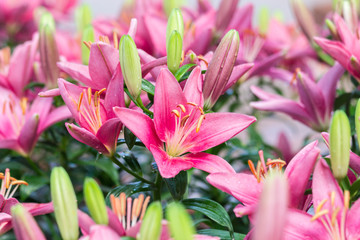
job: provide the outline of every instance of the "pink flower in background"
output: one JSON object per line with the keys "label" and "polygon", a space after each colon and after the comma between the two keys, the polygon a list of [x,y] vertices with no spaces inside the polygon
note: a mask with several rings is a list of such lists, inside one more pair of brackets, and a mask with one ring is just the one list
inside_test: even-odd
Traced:
{"label": "pink flower in background", "polygon": [[14,50],[10,56],[10,48],[7,47],[0,50],[0,85],[12,91],[18,97],[24,97],[26,92],[24,88],[29,83],[30,83],[33,72],[33,66],[36,54],[38,43],[38,36],[34,35],[33,39],[22,44],[17,46]]}
{"label": "pink flower in background", "polygon": [[69,132],[75,139],[92,147],[101,153],[108,155],[111,155],[115,153],[117,141],[122,125],[119,119],[115,117],[112,108],[116,106],[125,106],[124,101],[123,81],[120,70],[120,66],[119,64],[106,88],[94,92],[91,88],[80,87],[70,83],[63,79],[59,79],[58,82],[60,92],[63,99],[75,120],[80,126],[70,123],[66,123],[66,126]]}
{"label": "pink flower in background", "polygon": [[297,73],[296,87],[299,95],[300,101],[291,100],[279,95],[266,92],[255,86],[250,87],[252,91],[261,101],[251,103],[251,106],[257,109],[267,111],[283,112],[298,121],[299,121],[315,130],[320,131],[327,130],[331,116],[336,93],[336,87],[337,83],[344,72],[344,70],[339,63],[334,65],[317,83],[302,73]]}
{"label": "pink flower in background", "polygon": [[[1,184],[0,195],[0,235],[1,235],[8,231],[12,228],[12,224],[11,207],[19,203],[17,199],[13,198],[13,195],[20,185],[28,185],[27,182],[10,177],[10,170],[6,168],[5,173],[6,174],[0,173]],[[53,206],[51,202],[49,203],[22,203],[23,207],[33,216],[41,215],[53,212]]]}
{"label": "pink flower in background", "polygon": [[357,32],[353,33],[346,24],[345,22],[339,15],[335,14],[334,16],[334,20],[336,27],[336,31],[340,39],[336,41],[323,38],[315,37],[314,40],[323,50],[337,61],[356,78],[360,80],[360,40]]}
{"label": "pink flower in background", "polygon": [[[241,217],[245,215],[252,215],[256,209],[263,187],[262,179],[266,178],[269,171],[267,167],[272,168],[282,168],[286,163],[280,159],[268,160],[266,164],[261,151],[260,154],[260,160],[257,167],[249,160],[249,164],[252,174],[246,173],[213,173],[207,176],[207,181],[217,188],[233,196],[241,202],[234,210],[236,216]],[[307,209],[309,207],[309,203],[304,195],[312,171],[320,152],[320,149],[316,147],[317,142],[313,142],[303,148],[290,162],[286,168],[284,173],[287,178],[289,186],[289,208]]]}
{"label": "pink flower in background", "polygon": [[[202,109],[202,92],[200,83],[201,77],[200,71],[192,72],[184,88],[184,92],[174,77],[167,69],[163,69],[158,77],[155,90],[154,109],[154,120],[143,114],[137,111],[124,108],[115,108],[114,110],[119,119],[139,138],[152,153],[158,166],[159,171],[163,177],[168,178],[174,177],[182,170],[186,170],[194,167],[209,172],[233,172],[232,167],[223,159],[215,155],[204,153],[202,151],[218,145],[234,136],[243,130],[256,120],[254,117],[233,113],[211,113],[205,114]],[[196,87],[187,87],[191,85]]]}
{"label": "pink flower in background", "polygon": [[2,109],[0,113],[0,148],[12,149],[25,156],[29,155],[33,149],[39,137],[44,130],[54,124],[71,116],[67,108],[64,106],[56,108],[52,107],[52,98],[43,98],[37,97],[30,103],[26,97],[19,98],[7,89],[0,88],[0,105]]}

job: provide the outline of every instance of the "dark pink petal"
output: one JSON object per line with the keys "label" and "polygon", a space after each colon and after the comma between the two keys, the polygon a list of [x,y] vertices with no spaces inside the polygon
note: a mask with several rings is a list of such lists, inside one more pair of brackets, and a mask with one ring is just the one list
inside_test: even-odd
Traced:
{"label": "dark pink petal", "polygon": [[345,22],[343,18],[336,13],[334,15],[334,21],[336,26],[336,30],[342,42],[351,49],[353,47],[354,40],[356,37],[349,28],[347,24]]}
{"label": "dark pink petal", "polygon": [[2,212],[7,214],[11,214],[11,208],[17,204],[19,203],[17,199],[13,198],[8,198],[10,199],[7,199],[2,202],[1,211]]}
{"label": "dark pink petal", "polygon": [[340,64],[336,62],[334,66],[319,80],[317,84],[319,88],[322,91],[324,99],[325,99],[325,103],[328,108],[327,110],[329,114],[332,110],[333,105],[335,98],[336,92],[336,88],[337,84],[341,77],[344,73],[344,69]]}
{"label": "dark pink petal", "polygon": [[274,99],[276,100],[265,101],[251,102],[250,105],[251,106],[257,109],[265,111],[280,112],[284,113],[288,115],[294,119],[299,121],[305,124],[310,124],[312,120],[308,114],[304,109],[303,105],[300,104],[292,100],[286,99]]}
{"label": "dark pink petal", "polygon": [[253,219],[252,217],[255,212],[257,208],[257,202],[245,206],[241,204],[238,204],[234,209],[235,216],[240,218],[241,217],[245,216],[249,216],[249,219],[252,223]]}
{"label": "dark pink petal", "polygon": [[219,189],[233,196],[245,205],[249,205],[253,204],[257,202],[262,190],[262,182],[258,183],[256,178],[254,175],[246,173],[236,173],[238,174],[230,173],[213,173],[208,175],[206,179],[210,184]]}
{"label": "dark pink petal", "polygon": [[122,129],[122,125],[119,118],[115,118],[108,120],[101,126],[97,132],[96,136],[108,150],[110,154],[113,154],[116,150],[117,140],[121,130]]}
{"label": "dark pink petal", "polygon": [[89,72],[89,68],[88,66],[76,63],[66,62],[58,62],[57,65],[61,71],[65,72],[66,73],[72,78],[78,81],[79,81],[87,86],[94,88],[95,88],[96,84],[95,79],[93,83],[93,81],[90,76]]}
{"label": "dark pink petal", "polygon": [[121,236],[124,236],[126,233],[123,227],[123,226],[119,220],[119,218],[111,209],[107,207],[107,212],[109,219],[108,227],[109,226],[111,228]]}
{"label": "dark pink petal", "polygon": [[201,73],[201,69],[198,65],[198,67],[194,68],[186,82],[185,86],[183,90],[185,97],[188,102],[192,102],[200,106],[203,106],[203,99],[202,90],[203,78]]}
{"label": "dark pink petal", "polygon": [[86,236],[87,235],[91,232],[90,231],[91,226],[95,225],[95,223],[90,216],[83,212],[84,211],[79,210],[77,211],[78,219],[79,227],[80,227],[82,234]]}
{"label": "dark pink petal", "polygon": [[148,14],[143,16],[143,18],[146,29],[149,35],[149,37],[148,41],[152,41],[153,51],[154,55],[159,55],[163,56],[166,55],[166,29],[167,21],[164,19],[154,15],[150,15]]}
{"label": "dark pink petal", "polygon": [[245,80],[250,78],[254,76],[260,75],[267,71],[270,68],[278,63],[283,59],[286,54],[286,51],[280,51],[267,57],[261,60],[254,63],[254,65],[245,76],[246,76],[246,79],[243,80]]}
{"label": "dark pink petal", "polygon": [[58,80],[58,84],[61,96],[72,115],[75,119],[78,123],[79,121],[78,104],[79,98],[82,91],[82,88],[70,83],[67,81],[63,79],[59,78]]}
{"label": "dark pink petal", "polygon": [[291,209],[287,215],[287,221],[284,232],[284,239],[289,240],[303,240],[307,239],[316,240],[331,240],[326,230],[320,221],[321,220],[311,221],[312,216],[304,212],[297,210]]}
{"label": "dark pink petal", "polygon": [[176,176],[180,171],[187,170],[193,167],[193,163],[189,161],[186,160],[186,158],[178,157],[172,157],[168,155],[167,154],[164,150],[159,147],[154,145],[150,145],[150,150],[153,155],[158,167],[160,173],[163,178],[172,178]]}
{"label": "dark pink petal", "polygon": [[46,214],[51,213],[54,211],[53,207],[53,203],[51,202],[47,203],[22,203],[25,208],[31,215],[35,216],[42,215]]}
{"label": "dark pink petal", "polygon": [[17,139],[4,139],[0,140],[0,149],[11,149],[16,151],[21,152],[21,147],[20,147],[18,142]]}
{"label": "dark pink petal", "polygon": [[188,141],[194,145],[188,150],[191,152],[200,152],[206,150],[210,148],[218,145],[228,140],[233,137],[237,134],[245,129],[254,122],[257,121],[255,117],[245,115],[236,113],[210,113],[205,115],[205,118],[202,123],[200,129],[198,133],[194,133],[189,137]]}
{"label": "dark pink petal", "polygon": [[118,50],[111,45],[101,42],[96,42],[91,45],[89,61],[89,73],[94,85],[97,90],[99,90],[103,88],[107,88],[108,84],[114,73],[116,68],[119,63],[119,55]]}
{"label": "dark pink petal", "polygon": [[18,140],[19,144],[21,147],[25,154],[29,154],[32,150],[36,143],[37,139],[37,132],[39,121],[39,115],[35,114],[28,119],[27,119],[21,130]]}
{"label": "dark pink petal", "polygon": [[253,4],[249,3],[237,9],[236,10],[236,11],[232,18],[232,19],[229,24],[226,31],[233,29],[237,30],[240,33],[248,29],[252,29],[252,25],[253,11],[254,7]]}
{"label": "dark pink petal", "polygon": [[188,154],[184,156],[185,160],[193,163],[193,167],[204,171],[210,173],[222,172],[227,173],[235,173],[235,171],[232,167],[227,161],[222,158],[218,156],[202,152],[198,153],[192,154]]}
{"label": "dark pink petal", "polygon": [[352,55],[350,52],[343,43],[329,40],[322,38],[314,37],[314,41],[328,54],[338,61],[342,66],[346,68],[349,62]]}
{"label": "dark pink petal", "polygon": [[157,59],[149,54],[143,50],[142,49],[138,49],[139,56],[142,64],[142,76],[145,77],[150,71],[151,76],[155,79],[157,78],[159,74],[162,67],[167,64],[167,57],[157,58],[159,59]]}
{"label": "dark pink petal", "polygon": [[184,45],[184,49],[188,50],[187,51],[191,50],[199,54],[205,54],[211,42],[212,38],[212,28],[208,26],[201,31],[196,31],[196,34],[194,39],[193,36],[188,36],[191,34],[185,34]]}
{"label": "dark pink petal", "polygon": [[[324,159],[320,159],[316,165],[313,176],[312,192],[313,196],[313,202],[315,209],[321,201],[325,199],[329,199],[332,192],[335,192],[335,206],[342,209],[344,206],[343,197],[343,193],[332,173],[329,167]],[[322,209],[327,209],[331,210],[330,200],[328,200]]]}
{"label": "dark pink petal", "polygon": [[39,92],[38,96],[43,97],[53,97],[58,96],[60,95],[60,91],[59,88],[54,88],[56,89],[47,90],[40,92]]}
{"label": "dark pink petal", "polygon": [[253,84],[250,88],[253,94],[257,96],[260,100],[277,100],[275,99],[282,100],[287,100],[287,99],[279,95],[271,93],[269,93],[254,85]]}
{"label": "dark pink petal", "polygon": [[289,141],[285,133],[283,132],[282,131],[279,135],[278,141],[276,146],[280,151],[282,155],[284,161],[285,160],[288,164],[294,155],[294,152],[293,154],[291,144]]}
{"label": "dark pink petal", "polygon": [[162,146],[162,141],[158,138],[153,121],[150,117],[142,113],[130,109],[118,107],[114,107],[114,111],[116,115],[124,125],[142,141],[146,147],[150,150],[150,145]]}
{"label": "dark pink petal", "polygon": [[65,123],[66,127],[71,136],[80,142],[81,142],[95,149],[100,153],[105,154],[109,154],[108,150],[107,149],[96,136],[84,128],[81,128],[73,124]]}
{"label": "dark pink petal", "polygon": [[290,162],[286,168],[285,173],[285,177],[287,175],[290,192],[290,207],[299,208],[299,204],[303,196],[315,164],[319,156],[320,150],[317,146],[317,141],[314,141],[306,146],[293,157]]}
{"label": "dark pink petal", "polygon": [[297,86],[300,99],[308,113],[315,119],[316,119],[319,124],[323,123],[327,118],[326,111],[326,109],[331,107],[326,106],[326,103],[323,95],[321,90],[316,84],[316,83],[311,80],[303,74],[299,73],[297,77]]}
{"label": "dark pink petal", "polygon": [[113,107],[117,106],[119,107],[123,107],[125,106],[124,97],[124,87],[123,89],[124,84],[120,66],[120,64],[119,63],[107,87],[104,103],[105,108],[107,113],[107,118],[111,118],[115,117],[115,113],[113,111]]}
{"label": "dark pink petal", "polygon": [[164,143],[166,140],[166,136],[173,136],[175,129],[175,116],[171,111],[175,109],[179,110],[178,105],[181,104],[187,106],[187,102],[183,92],[179,84],[171,72],[167,69],[163,68],[160,73],[156,81],[155,93],[154,102],[154,121],[157,134]]}

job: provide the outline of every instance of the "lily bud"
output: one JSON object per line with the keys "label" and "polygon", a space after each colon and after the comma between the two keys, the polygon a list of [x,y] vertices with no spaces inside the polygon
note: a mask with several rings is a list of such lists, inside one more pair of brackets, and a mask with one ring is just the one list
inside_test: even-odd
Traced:
{"label": "lily bud", "polygon": [[262,34],[266,34],[268,29],[269,21],[270,17],[269,16],[269,9],[264,7],[260,9],[259,20],[259,33]]}
{"label": "lily bud", "polygon": [[183,45],[182,39],[180,33],[176,30],[174,30],[171,34],[169,38],[169,40],[167,48],[167,65],[170,71],[174,74],[176,73],[180,66],[182,55],[182,43]]}
{"label": "lily bud", "polygon": [[86,4],[83,4],[76,9],[75,15],[75,19],[78,32],[81,37],[83,33],[87,27],[91,24],[92,20],[92,14],[90,5]]}
{"label": "lily bud", "polygon": [[332,36],[333,36],[334,39],[340,39],[338,34],[337,31],[335,24],[331,21],[331,20],[327,19],[326,18],[325,23],[330,31]]}
{"label": "lily bud", "polygon": [[170,203],[167,208],[166,217],[168,221],[169,229],[171,233],[172,238],[175,240],[193,240],[194,238],[195,230],[193,226],[192,221],[189,215],[181,204],[176,202]]}
{"label": "lily bud", "polygon": [[162,208],[161,203],[157,201],[158,202],[153,202],[148,208],[146,212],[143,220],[141,225],[140,234],[137,239],[140,240],[156,240],[160,238],[161,230],[162,225],[161,224],[163,214],[162,213]]}
{"label": "lily bud", "polygon": [[46,239],[35,220],[31,215],[21,204],[17,204],[11,208],[11,212],[12,220],[11,220],[14,230],[15,235],[17,239],[28,240],[44,240]]}
{"label": "lily bud", "polygon": [[[281,170],[272,169],[272,171],[268,174],[264,183],[263,189],[261,195],[258,209],[256,213],[256,226],[255,226],[253,239],[256,240],[268,239],[269,240],[275,240],[282,239],[284,228],[286,222],[288,205],[289,200],[288,187],[287,179],[281,171]],[[274,218],[277,221],[273,221]]]}
{"label": "lily bud", "polygon": [[355,123],[355,127],[357,136],[358,144],[360,147],[360,99],[359,99],[356,106],[355,115],[355,120],[354,118]]}
{"label": "lily bud", "polygon": [[57,80],[59,76],[59,70],[57,66],[57,62],[59,61],[59,55],[57,46],[55,38],[56,33],[55,28],[55,24],[54,20],[52,16],[49,12],[44,12],[41,17],[39,25],[39,43],[40,59],[41,65],[45,79],[49,88],[53,88],[56,87]]}
{"label": "lily bud", "polygon": [[140,59],[135,42],[133,40],[129,35],[123,35],[120,40],[119,51],[121,68],[125,83],[131,95],[136,99],[138,98],[141,92],[142,75]]}
{"label": "lily bud", "polygon": [[109,221],[105,202],[103,194],[99,186],[95,180],[91,178],[87,178],[85,179],[84,188],[84,196],[86,204],[89,210],[91,216],[94,221],[98,224],[107,225]]}
{"label": "lily bud", "polygon": [[240,41],[238,32],[235,30],[230,30],[223,38],[218,46],[215,51],[212,59],[210,62],[207,70],[205,76],[203,88],[203,95],[205,100],[204,105],[204,109],[209,109],[213,107],[217,100],[221,95],[228,81],[233,70],[236,58],[238,53]]}
{"label": "lily bud", "polygon": [[313,17],[313,16],[302,0],[291,0],[291,5],[297,21],[303,33],[305,34],[308,39],[312,41],[313,37],[317,35],[316,23],[314,18]]}
{"label": "lily bud", "polygon": [[336,110],[334,114],[332,120],[330,128],[330,141],[331,167],[335,178],[340,179],[344,178],[347,174],[349,166],[350,152],[350,139],[351,135],[349,119],[348,118],[344,111],[340,110]]}
{"label": "lily bud", "polygon": [[178,31],[179,32],[182,39],[183,39],[184,31],[184,26],[182,14],[180,10],[176,8],[172,10],[170,15],[168,19],[166,33],[166,46],[168,46],[168,41],[169,43],[170,36],[174,30]]}
{"label": "lily bud", "polygon": [[54,207],[54,212],[57,223],[60,231],[61,237],[65,240],[73,240],[78,239],[79,233],[78,221],[77,212],[77,201],[75,193],[69,176],[65,170],[61,167],[56,167],[52,169],[50,181],[51,196]]}
{"label": "lily bud", "polygon": [[[93,25],[88,25],[84,30],[82,36],[82,42],[94,42],[95,37],[94,30],[92,26]],[[90,53],[90,49],[84,44],[82,44],[81,47],[82,59],[82,63],[86,65],[88,65],[89,61]]]}
{"label": "lily bud", "polygon": [[236,11],[239,0],[222,0],[220,4],[219,8],[216,15],[216,19],[215,26],[217,30],[222,31],[226,30],[227,27],[232,19],[235,12]]}
{"label": "lily bud", "polygon": [[169,16],[171,14],[172,10],[176,8],[180,8],[184,3],[184,1],[182,0],[164,0],[163,3],[163,8],[167,16]]}

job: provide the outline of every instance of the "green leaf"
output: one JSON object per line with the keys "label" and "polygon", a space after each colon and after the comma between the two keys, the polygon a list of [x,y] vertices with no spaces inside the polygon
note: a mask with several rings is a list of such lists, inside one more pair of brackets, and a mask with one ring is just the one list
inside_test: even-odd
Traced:
{"label": "green leaf", "polygon": [[29,89],[33,89],[37,87],[39,88],[43,88],[45,85],[44,83],[36,82],[31,82],[25,86],[24,89],[25,90]]}
{"label": "green leaf", "polygon": [[141,182],[142,181],[139,181],[135,182],[129,183],[125,185],[121,185],[113,189],[108,193],[106,197],[106,201],[107,205],[110,205],[110,195],[112,195],[112,194],[116,197],[117,197],[121,194],[120,193],[124,192],[126,195],[128,197],[136,193],[148,191],[151,191],[152,189],[152,188],[149,184]]}
{"label": "green leaf", "polygon": [[197,65],[195,64],[186,64],[184,65],[178,69],[174,76],[175,76],[175,78],[179,81],[185,74],[188,70]]}
{"label": "green leaf", "polygon": [[147,80],[146,79],[142,79],[142,87],[141,85],[142,90],[152,95],[156,94],[155,93],[155,86]]}
{"label": "green leaf", "polygon": [[360,188],[360,178],[358,179],[354,182],[353,183],[350,188],[349,191],[350,191],[350,195],[353,197],[354,196],[359,192]]}
{"label": "green leaf", "polygon": [[229,216],[226,210],[218,203],[212,200],[203,198],[195,198],[191,199],[186,199],[182,201],[182,202],[186,208],[200,212],[222,226],[227,227],[230,232],[230,234],[233,238],[234,232],[233,227]]}
{"label": "green leaf", "polygon": [[188,181],[187,172],[185,171],[181,171],[180,173],[173,178],[164,178],[164,179],[171,194],[174,199],[175,200],[180,201],[178,200],[182,200],[183,196],[185,193],[187,189]]}
{"label": "green leaf", "polygon": [[124,129],[124,135],[126,144],[130,151],[132,149],[135,144],[136,140],[136,136],[126,127]]}
{"label": "green leaf", "polygon": [[32,193],[36,191],[49,183],[49,179],[48,177],[40,176],[26,176],[22,179],[30,184],[27,186],[24,185],[20,187],[20,197],[21,201],[23,201],[27,199],[30,195]]}
{"label": "green leaf", "polygon": [[[221,238],[221,240],[232,240],[233,238],[231,238],[228,231],[221,230],[215,229],[202,229],[198,231],[198,235],[199,234],[211,236],[213,236]],[[234,238],[236,240],[243,240],[246,236],[246,235],[238,233],[234,233]]]}
{"label": "green leaf", "polygon": [[119,156],[124,159],[129,168],[136,173],[141,176],[143,175],[142,172],[142,170],[140,164],[139,164],[137,159],[131,152],[127,152],[127,153],[120,154]]}

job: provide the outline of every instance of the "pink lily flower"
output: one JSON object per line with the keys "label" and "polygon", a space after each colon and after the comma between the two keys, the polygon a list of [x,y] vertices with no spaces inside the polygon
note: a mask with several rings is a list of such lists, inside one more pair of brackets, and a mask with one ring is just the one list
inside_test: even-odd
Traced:
{"label": "pink lily flower", "polygon": [[[58,62],[58,66],[60,70],[66,73],[74,79],[95,90],[100,90],[108,87],[110,80],[114,74],[119,63],[118,45],[111,46],[109,42],[109,38],[101,37],[101,39],[105,41],[100,41],[92,43],[86,43],[90,50],[89,65],[83,65],[78,63],[68,62]],[[116,44],[119,41],[115,40]]]}
{"label": "pink lily flower", "polygon": [[[10,211],[12,206],[19,204],[18,200],[12,197],[20,185],[28,185],[27,182],[10,177],[10,170],[6,169],[4,174],[0,173],[1,184],[0,195],[0,235],[1,235],[10,230],[13,226],[11,213]],[[49,203],[22,203],[23,207],[33,216],[41,215],[53,212],[53,206],[51,202]]]}
{"label": "pink lily flower", "polygon": [[47,9],[53,15],[56,20],[60,20],[67,17],[73,8],[77,5],[78,1],[79,0],[64,0],[60,1],[52,0],[39,0],[41,1],[41,5]]}
{"label": "pink lily flower", "polygon": [[[136,239],[140,231],[143,217],[144,217],[148,205],[150,201],[150,196],[145,197],[142,193],[138,198],[133,199],[130,197],[126,197],[126,193],[121,193],[117,198],[113,195],[110,196],[111,208],[107,208],[109,222],[107,226],[102,225],[98,225],[85,213],[79,210],[78,212],[79,224],[80,227],[84,236],[79,239],[85,239],[88,237],[93,240],[104,239],[118,239],[125,236],[134,238]],[[160,240],[169,240],[171,239],[166,220],[162,220]],[[202,235],[195,235],[194,240],[219,240],[219,238]]]}
{"label": "pink lily flower", "polygon": [[[233,196],[242,203],[235,207],[234,211],[237,217],[241,217],[245,215],[251,215],[255,212],[263,187],[262,180],[267,177],[268,169],[266,166],[271,166],[268,168],[277,168],[281,169],[286,163],[280,159],[270,160],[265,163],[262,151],[259,151],[260,159],[256,168],[250,160],[249,164],[252,174],[248,173],[213,173],[207,176],[207,181],[215,187]],[[316,141],[304,147],[299,153],[295,155],[286,168],[284,172],[289,185],[289,207],[293,208],[306,209],[308,206],[304,193],[308,184],[309,178],[320,152],[320,149],[316,147],[317,143]]]}
{"label": "pink lily flower", "polygon": [[359,226],[360,200],[355,201],[350,208],[350,193],[346,189],[343,193],[332,173],[331,170],[324,159],[320,159],[320,161],[316,164],[313,177],[313,183],[312,190],[315,213],[313,216],[304,212],[290,212],[288,218],[287,224],[285,228],[285,236],[298,236],[298,239],[333,240],[333,239],[346,240],[359,239],[360,237]]}
{"label": "pink lily flower", "polygon": [[329,40],[324,38],[315,37],[314,40],[323,50],[337,61],[356,78],[360,80],[360,41],[358,33],[353,33],[346,24],[344,20],[338,15],[334,13],[334,20],[336,27],[337,34],[340,39],[336,41]]}
{"label": "pink lily flower", "polygon": [[24,88],[30,81],[32,76],[33,70],[33,66],[36,54],[38,42],[38,35],[34,35],[33,39],[22,44],[17,46],[11,56],[10,54],[10,48],[5,48],[0,50],[0,85],[10,90],[16,94],[16,96],[21,97],[25,96],[25,92]]}
{"label": "pink lily flower", "polygon": [[115,153],[117,141],[122,125],[119,119],[115,117],[112,108],[115,106],[125,106],[124,100],[123,83],[123,79],[121,73],[120,66],[119,64],[107,87],[95,92],[94,95],[91,88],[83,88],[70,83],[63,79],[59,79],[58,82],[60,93],[63,99],[75,120],[80,126],[70,123],[66,123],[66,127],[71,136],[72,136],[79,141],[92,147],[101,153],[108,155],[112,155]]}
{"label": "pink lily flower", "polygon": [[[145,145],[152,153],[158,166],[161,175],[165,178],[170,178],[176,176],[180,171],[189,169],[194,167],[210,173],[215,172],[234,172],[231,166],[223,159],[217,156],[202,152],[227,140],[239,133],[255,121],[254,117],[233,113],[211,113],[205,114],[202,109],[203,101],[201,85],[202,78],[200,70],[193,71],[186,84],[183,91],[174,76],[166,69],[162,69],[157,79],[154,102],[154,121],[146,115],[133,110],[119,107],[113,108],[116,114],[123,124],[131,130]],[[224,122],[228,124],[220,124]],[[141,124],[142,128],[138,128]]]}
{"label": "pink lily flower", "polygon": [[44,130],[57,122],[58,122],[70,117],[70,113],[65,106],[53,108],[52,103],[52,99],[36,97],[31,103],[24,97],[20,98],[16,97],[13,93],[6,89],[0,87],[0,106],[2,106],[2,112],[0,112],[0,148],[12,149],[12,150],[16,151],[22,155],[27,156],[31,153],[39,137]]}
{"label": "pink lily flower", "polygon": [[320,131],[327,130],[331,116],[336,92],[336,86],[338,81],[345,71],[340,64],[335,64],[317,83],[299,71],[297,75],[296,85],[300,100],[301,101],[296,101],[288,99],[276,94],[268,93],[255,86],[251,86],[251,90],[261,101],[251,103],[250,105],[255,108],[261,110],[282,112],[288,115],[294,119],[310,127],[315,130]]}

